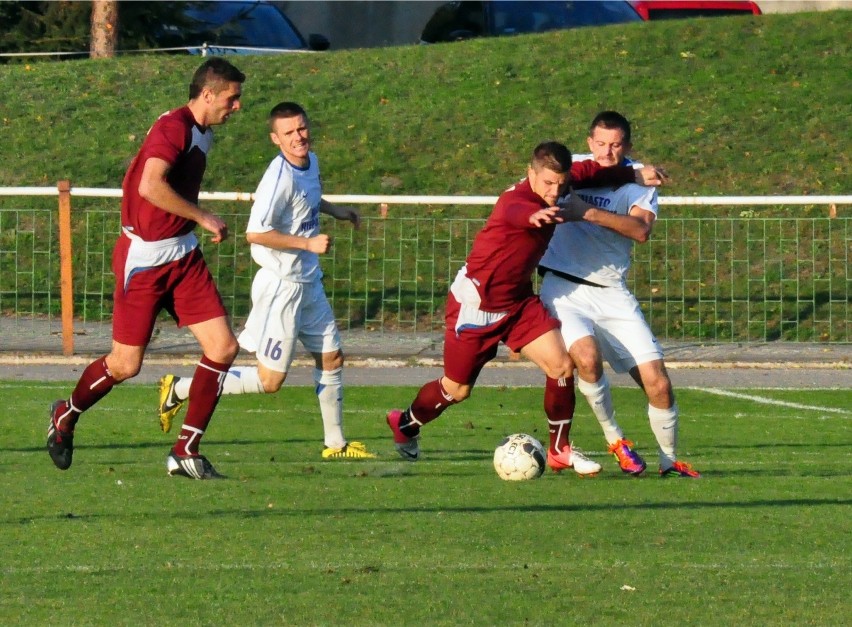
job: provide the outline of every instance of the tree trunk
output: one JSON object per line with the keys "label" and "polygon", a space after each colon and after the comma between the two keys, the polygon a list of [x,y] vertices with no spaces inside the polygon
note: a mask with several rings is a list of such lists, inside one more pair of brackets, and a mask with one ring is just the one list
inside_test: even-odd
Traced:
{"label": "tree trunk", "polygon": [[118,33],[118,0],[92,0],[90,58],[114,58]]}

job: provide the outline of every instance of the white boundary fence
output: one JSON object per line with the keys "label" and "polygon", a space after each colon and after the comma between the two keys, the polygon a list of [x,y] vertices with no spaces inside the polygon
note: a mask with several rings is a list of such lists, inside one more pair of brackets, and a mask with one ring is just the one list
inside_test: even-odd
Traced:
{"label": "white boundary fence", "polygon": [[[756,206],[767,205],[771,206],[802,205],[852,205],[852,195],[809,195],[763,196],[659,196],[659,204],[678,206]],[[432,205],[494,205],[498,196],[433,196],[411,195],[347,195],[324,195],[325,200],[334,203],[369,204]],[[59,196],[60,192],[58,187],[0,187],[0,196]],[[122,190],[115,188],[70,187],[69,192],[71,196],[86,197],[122,198]],[[225,201],[254,201],[254,194],[245,192],[200,192],[200,200]]]}
{"label": "white boundary fence", "polygon": [[[720,211],[687,218],[660,217],[650,243],[636,247],[630,284],[660,339],[704,341],[773,341],[852,342],[852,263],[852,219],[838,215],[837,206],[852,205],[852,195],[812,196],[660,196],[661,206],[776,208],[810,206],[810,217],[766,217],[753,210],[725,216]],[[379,207],[379,217],[364,215],[364,226],[357,235],[332,223],[327,230],[336,238],[332,254],[323,259],[326,287],[342,329],[433,331],[441,329],[443,305],[448,286],[484,219],[440,212],[433,216],[389,211],[391,205],[426,206],[492,206],[497,196],[345,195],[325,195],[330,202]],[[0,320],[54,320],[61,308],[61,330],[63,353],[73,354],[74,324],[82,321],[108,321],[111,314],[112,275],[108,256],[119,225],[117,208],[71,208],[71,198],[121,198],[121,189],[74,187],[62,180],[56,187],[0,187]],[[253,270],[246,243],[235,237],[229,247],[203,247],[236,322],[247,312]],[[242,231],[253,194],[237,192],[202,192],[199,199],[229,205],[233,213],[218,211],[236,234]],[[3,197],[58,197],[58,222],[56,207],[32,209],[9,208]],[[43,223],[50,223],[48,235],[41,233]]]}

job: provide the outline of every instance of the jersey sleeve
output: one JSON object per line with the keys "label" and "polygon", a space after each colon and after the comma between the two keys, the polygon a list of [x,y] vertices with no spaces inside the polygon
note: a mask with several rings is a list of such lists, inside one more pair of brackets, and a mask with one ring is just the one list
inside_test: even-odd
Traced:
{"label": "jersey sleeve", "polygon": [[633,166],[620,166],[604,167],[592,160],[586,160],[573,163],[571,168],[572,186],[576,189],[612,186],[617,186],[635,182],[635,172]]}
{"label": "jersey sleeve", "polygon": [[629,209],[635,206],[652,213],[656,216],[658,215],[658,198],[657,189],[653,187],[646,187],[635,184],[631,187],[636,187],[634,198],[632,200]]}
{"label": "jersey sleeve", "polygon": [[154,157],[161,159],[173,165],[182,151],[183,151],[186,139],[186,128],[180,121],[172,116],[162,117],[154,124],[145,140],[144,153],[145,159]]}
{"label": "jersey sleeve", "polygon": [[287,178],[283,175],[280,160],[275,160],[270,165],[259,183],[255,193],[255,200],[252,206],[246,231],[248,233],[264,233],[276,229],[276,221],[281,221],[281,216],[276,216],[276,208],[287,206],[291,187]]}
{"label": "jersey sleeve", "polygon": [[526,229],[531,229],[538,228],[530,223],[529,218],[538,211],[543,208],[540,203],[535,202],[523,195],[515,188],[509,188],[511,189],[500,198],[492,213],[493,219],[515,228]]}

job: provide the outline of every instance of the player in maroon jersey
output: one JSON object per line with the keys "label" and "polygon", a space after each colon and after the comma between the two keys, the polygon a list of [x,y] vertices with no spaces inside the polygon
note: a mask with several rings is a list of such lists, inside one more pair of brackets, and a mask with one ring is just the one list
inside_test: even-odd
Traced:
{"label": "player in maroon jersey", "polygon": [[545,142],[537,146],[532,155],[526,179],[510,188],[500,196],[485,226],[477,235],[465,264],[452,284],[446,307],[444,350],[444,376],[423,386],[408,409],[390,411],[387,416],[397,450],[404,459],[415,461],[419,458],[420,427],[438,417],[448,407],[468,398],[484,365],[495,357],[501,341],[536,363],[547,375],[544,406],[552,430],[551,437],[560,441],[566,465],[581,474],[595,474],[601,467],[571,448],[568,434],[574,409],[573,364],[562,341],[558,321],[550,316],[533,290],[532,275],[549,242],[556,224],[564,219],[556,200],[572,185],[619,184],[645,178],[652,184],[653,169],[640,172],[627,167],[604,169],[596,163],[588,161],[572,165],[570,151],[559,142]]}
{"label": "player in maroon jersey", "polygon": [[209,460],[199,453],[199,443],[221,395],[221,383],[239,349],[222,300],[198,246],[194,230],[196,224],[212,234],[211,242],[219,243],[227,237],[227,225],[221,218],[198,206],[198,196],[214,134],[211,127],[225,123],[239,108],[244,74],[226,60],[214,57],[205,61],[195,72],[189,90],[188,105],[165,113],[153,125],[124,177],[121,216],[122,231],[113,250],[113,270],[115,277],[112,350],[108,355],[98,358],[85,369],[68,400],[57,400],[51,405],[47,445],[49,455],[56,466],[65,471],[72,463],[74,428],[82,412],[94,405],[119,383],[138,374],[159,312],[165,308],[180,326],[188,327],[200,344],[203,353],[193,380],[186,418],[177,441],[167,457],[167,473],[198,479],[219,477]]}

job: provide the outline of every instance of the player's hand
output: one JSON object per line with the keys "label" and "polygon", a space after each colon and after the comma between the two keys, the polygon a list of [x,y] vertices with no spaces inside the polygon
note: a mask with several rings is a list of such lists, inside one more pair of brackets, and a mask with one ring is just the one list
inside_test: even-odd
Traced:
{"label": "player's hand", "polygon": [[348,220],[353,224],[353,229],[359,229],[361,224],[361,218],[358,210],[352,207],[343,207],[345,214],[342,218]]}
{"label": "player's hand", "polygon": [[317,254],[325,254],[331,248],[331,239],[329,235],[325,234],[320,234],[313,237],[307,238],[307,245],[306,250]]}
{"label": "player's hand", "polygon": [[646,186],[660,186],[669,181],[670,178],[666,170],[658,166],[648,165],[635,170],[635,183]]}
{"label": "player's hand", "polygon": [[539,210],[530,216],[529,219],[530,224],[537,228],[539,228],[546,224],[562,223],[564,220],[560,215],[560,208],[555,206]]}
{"label": "player's hand", "polygon": [[565,222],[580,221],[584,220],[585,215],[588,210],[594,206],[580,198],[577,194],[571,193],[567,198],[563,198],[559,204],[561,210],[559,214]]}
{"label": "player's hand", "polygon": [[198,221],[199,225],[204,229],[213,234],[211,241],[218,244],[227,239],[228,233],[228,225],[220,218],[212,214],[206,214],[203,218]]}

